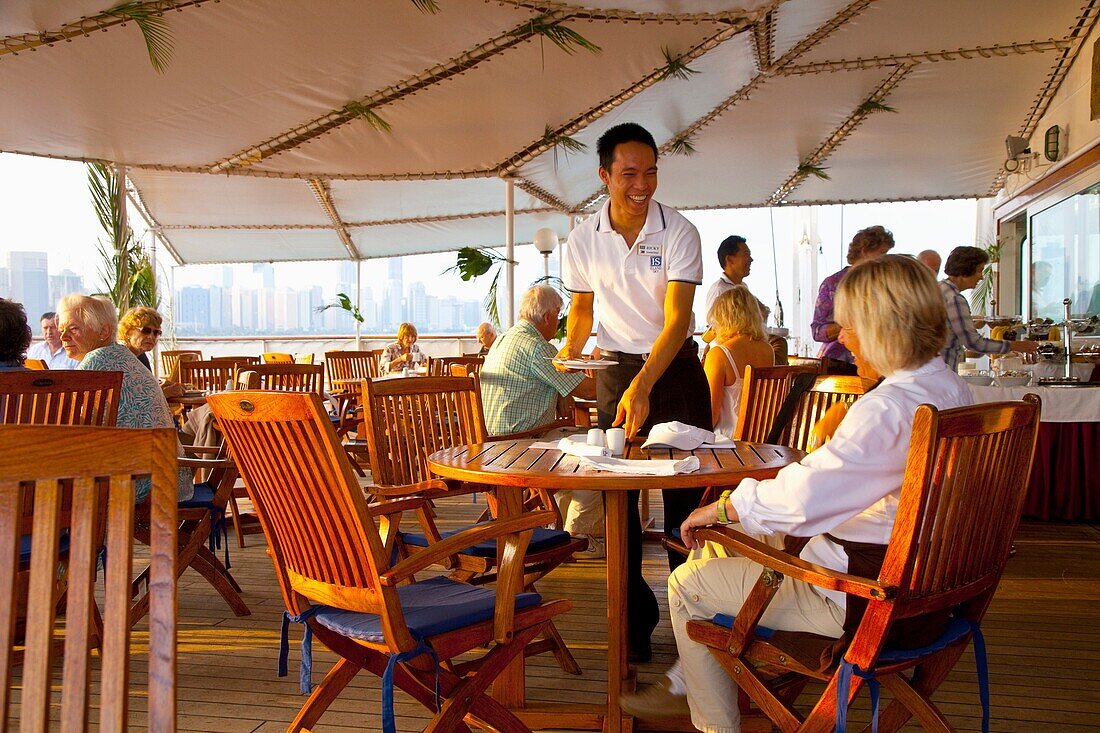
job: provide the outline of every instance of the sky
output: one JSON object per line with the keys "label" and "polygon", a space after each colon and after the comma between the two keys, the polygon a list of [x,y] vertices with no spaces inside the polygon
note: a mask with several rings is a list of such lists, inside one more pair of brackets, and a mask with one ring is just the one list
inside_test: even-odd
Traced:
{"label": "sky", "polygon": [[[779,298],[790,315],[815,294],[815,283],[843,265],[843,252],[855,231],[878,223],[894,231],[896,252],[914,254],[925,248],[938,250],[944,258],[954,246],[976,243],[976,201],[957,201],[868,204],[806,208],[693,211],[684,212],[700,230],[704,256],[704,286],[697,292],[697,314],[707,287],[720,273],[714,251],[729,233],[747,237],[755,262],[746,284],[767,304],[774,305],[778,270]],[[4,224],[0,238],[0,266],[6,265],[8,252],[15,250],[47,251],[51,275],[66,267],[84,276],[87,287],[95,290],[99,265],[96,243],[101,235],[88,194],[84,164],[0,153],[0,219]],[[439,297],[482,298],[488,285],[487,278],[465,284],[455,275],[439,276],[455,261],[453,252],[405,258],[405,282],[425,281],[428,292]],[[334,296],[334,266],[329,263],[297,263],[276,267],[276,288],[321,283],[326,298]],[[542,275],[542,258],[530,245],[517,248],[516,286],[519,291]],[[175,267],[174,286],[220,283],[221,266]],[[363,262],[362,279],[364,286],[385,279],[385,260],[370,260]],[[811,274],[804,235],[814,235],[811,219],[816,219],[816,244],[820,254]],[[172,263],[162,247],[160,262],[162,277],[171,271]],[[131,223],[139,234],[144,234],[144,224],[131,209]],[[248,270],[247,266],[238,270],[242,277]],[[555,270],[558,255],[551,255]]]}

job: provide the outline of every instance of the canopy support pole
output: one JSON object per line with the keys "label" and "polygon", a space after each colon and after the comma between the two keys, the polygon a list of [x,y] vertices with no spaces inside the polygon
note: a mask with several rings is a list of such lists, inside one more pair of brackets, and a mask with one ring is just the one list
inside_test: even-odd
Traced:
{"label": "canopy support pole", "polygon": [[[361,295],[362,291],[361,280],[361,266],[362,260],[356,260],[356,285],[355,302],[356,312],[361,314]],[[359,319],[355,319],[355,334],[356,350],[362,351],[362,345],[361,330],[362,324]]]}
{"label": "canopy support pole", "polygon": [[506,287],[508,295],[508,301],[506,311],[506,327],[510,328],[514,325],[515,317],[515,295],[514,224],[514,180],[510,178],[506,180],[505,203],[506,225]]}
{"label": "canopy support pole", "polygon": [[128,228],[126,198],[126,183],[127,177],[126,166],[115,163],[117,180],[116,203],[119,210],[119,223],[118,240],[114,244],[115,249],[119,254],[119,260],[123,267],[121,272],[117,273],[120,277],[117,286],[119,290],[119,308],[120,314],[130,308],[130,297],[129,281],[132,274],[129,270],[129,258],[121,255],[123,249],[127,244],[127,232]]}

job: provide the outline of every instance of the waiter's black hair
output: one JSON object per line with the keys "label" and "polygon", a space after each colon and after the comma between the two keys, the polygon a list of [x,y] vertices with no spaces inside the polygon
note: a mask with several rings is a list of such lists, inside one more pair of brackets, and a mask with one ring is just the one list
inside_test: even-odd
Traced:
{"label": "waiter's black hair", "polygon": [[737,256],[741,247],[747,245],[747,241],[744,237],[737,235],[731,235],[722,241],[717,250],[718,260],[720,268],[724,269],[727,256]]}
{"label": "waiter's black hair", "polygon": [[601,135],[597,142],[597,151],[600,167],[610,172],[613,161],[615,149],[618,145],[631,142],[638,142],[649,146],[653,151],[655,160],[658,156],[658,148],[652,135],[643,127],[635,123],[623,123],[610,128]]}

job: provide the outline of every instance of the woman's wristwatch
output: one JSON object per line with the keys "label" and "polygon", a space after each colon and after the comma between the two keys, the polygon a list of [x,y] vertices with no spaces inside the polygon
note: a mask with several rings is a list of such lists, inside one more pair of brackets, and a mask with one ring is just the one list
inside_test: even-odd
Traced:
{"label": "woman's wristwatch", "polygon": [[732,523],[728,516],[726,506],[727,506],[727,502],[733,491],[727,489],[721,493],[717,503],[717,514],[718,524],[723,525],[727,525]]}

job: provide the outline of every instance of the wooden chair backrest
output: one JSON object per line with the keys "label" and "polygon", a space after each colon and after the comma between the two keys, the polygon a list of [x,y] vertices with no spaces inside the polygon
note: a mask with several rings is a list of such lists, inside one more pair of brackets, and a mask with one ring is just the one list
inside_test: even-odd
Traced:
{"label": "wooden chair backrest", "polygon": [[315,363],[315,354],[311,353],[306,353],[302,354],[294,354],[294,363],[305,364],[311,364],[311,365]]}
{"label": "wooden chair backrest", "polygon": [[1025,501],[1038,432],[1040,407],[1038,397],[1028,394],[1023,402],[992,403],[940,411],[927,404],[917,408],[894,526],[879,577],[879,584],[894,589],[893,597],[869,602],[845,656],[846,661],[869,667],[886,644],[889,630],[908,618],[950,610],[971,622],[979,624],[991,600],[1004,568]]}
{"label": "wooden chair backrest", "polygon": [[484,442],[487,437],[478,385],[473,377],[429,377],[363,381],[364,422],[372,469],[377,483],[383,485],[398,485],[414,483],[431,478],[426,457],[436,451],[452,446]]}
{"label": "wooden chair backrest", "polygon": [[161,366],[161,371],[162,375],[167,376],[176,372],[181,355],[186,354],[193,355],[195,360],[202,360],[202,354],[201,350],[168,350],[160,352]]}
{"label": "wooden chair backrest", "polygon": [[455,366],[462,366],[466,368],[466,372],[464,376],[472,376],[479,373],[484,362],[484,358],[479,356],[472,357],[466,356],[459,357],[444,357],[440,359],[441,365],[442,376],[455,376],[454,369]]}
{"label": "wooden chair backrest", "polygon": [[179,380],[181,384],[190,385],[196,389],[211,392],[223,391],[232,384],[238,367],[234,362],[223,360],[211,361],[182,361],[179,365]]}
{"label": "wooden chair backrest", "polygon": [[841,403],[851,405],[869,389],[874,385],[874,381],[855,376],[822,375],[815,378],[812,386],[800,396],[790,423],[783,430],[778,443],[807,452],[814,427],[818,422],[833,405]]}
{"label": "wooden chair backrest", "polygon": [[[33,491],[33,524],[20,704],[21,731],[50,731],[51,716],[60,716],[60,730],[87,730],[91,685],[90,643],[94,633],[94,586],[101,539],[105,534],[107,551],[98,728],[107,732],[128,730],[131,586],[135,477],[151,475],[151,615],[150,619],[147,723],[150,730],[175,731],[176,536],[177,486],[176,434],[171,429],[145,430],[92,427],[0,426],[0,493],[0,597],[14,599],[22,516],[19,510]],[[71,511],[60,710],[50,710],[57,704],[54,681],[58,567],[63,506]],[[12,698],[12,670],[15,606],[7,599],[0,607],[0,634],[7,640],[0,647],[0,671],[5,679],[0,688],[0,720],[7,721]]]}
{"label": "wooden chair backrest", "polygon": [[287,364],[294,363],[294,358],[292,354],[280,352],[267,352],[262,355],[262,364]]}
{"label": "wooden chair backrest", "polygon": [[48,364],[44,360],[28,358],[24,360],[24,368],[35,371],[40,371],[49,370]]}
{"label": "wooden chair backrest", "polygon": [[0,372],[0,424],[115,426],[117,417],[123,373],[75,370],[50,370],[45,372],[37,371],[22,371]]}
{"label": "wooden chair backrest", "polygon": [[401,644],[416,646],[405,629],[394,590],[377,586],[377,575],[387,569],[389,552],[367,510],[366,499],[317,394],[245,391],[213,395],[207,400],[224,434],[264,532],[289,611],[299,613],[309,606],[298,597],[351,610],[387,615]]}
{"label": "wooden chair backrest", "polygon": [[306,392],[313,392],[319,395],[323,394],[324,370],[323,365],[284,363],[266,363],[249,367],[249,371],[255,372],[259,379],[259,389],[279,391]]}
{"label": "wooden chair backrest", "polygon": [[743,377],[738,419],[733,439],[754,442],[764,442],[780,409],[790,389],[791,381],[795,375],[811,371],[810,367],[790,366],[778,366],[755,368],[746,365]]}
{"label": "wooden chair backrest", "polygon": [[334,384],[334,380],[341,379],[352,379],[359,380],[373,378],[378,376],[378,360],[370,352],[360,351],[325,351],[324,364],[329,382],[329,390],[338,392],[358,389]]}
{"label": "wooden chair backrest", "polygon": [[238,366],[245,365],[253,365],[261,363],[261,357],[257,356],[211,356],[208,361],[225,362],[231,362]]}

